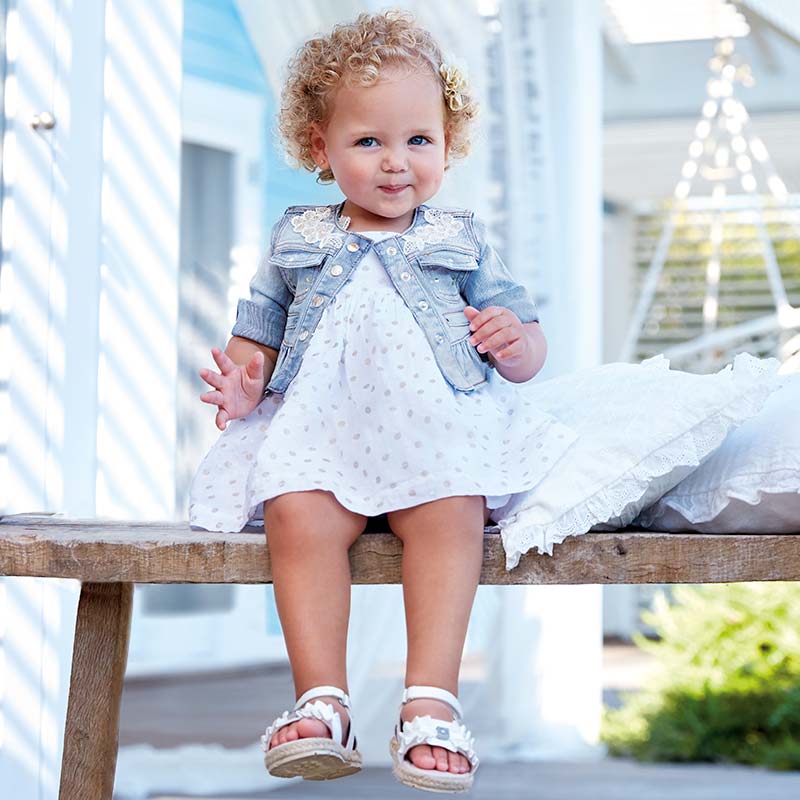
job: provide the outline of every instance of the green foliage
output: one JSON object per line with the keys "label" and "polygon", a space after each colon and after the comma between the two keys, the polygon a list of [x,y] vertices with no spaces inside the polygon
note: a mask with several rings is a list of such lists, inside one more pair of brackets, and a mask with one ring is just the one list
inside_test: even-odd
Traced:
{"label": "green foliage", "polygon": [[673,587],[674,602],[670,605],[663,592],[656,595],[653,610],[642,613],[642,619],[654,628],[660,638],[654,641],[636,633],[633,640],[641,649],[656,655],[654,672],[641,692],[624,694],[622,709],[604,708],[601,735],[611,756],[630,756],[643,761],[721,761],[758,765],[781,770],[800,769],[800,583],[765,582]]}

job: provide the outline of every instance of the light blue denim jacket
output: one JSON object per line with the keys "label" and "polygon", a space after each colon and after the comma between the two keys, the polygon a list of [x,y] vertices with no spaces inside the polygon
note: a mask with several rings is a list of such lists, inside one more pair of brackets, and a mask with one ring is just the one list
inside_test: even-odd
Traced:
{"label": "light blue denim jacket", "polygon": [[264,394],[284,393],[298,370],[323,313],[369,250],[373,250],[426,336],[442,374],[455,389],[468,393],[486,381],[491,362],[470,343],[469,321],[462,310],[469,304],[480,310],[492,305],[508,307],[525,323],[539,320],[535,304],[524,286],[515,281],[493,247],[486,242],[486,226],[468,210],[435,208],[424,204],[417,207],[408,230],[377,242],[355,232],[348,232],[339,219],[345,201],[334,205],[289,207],[272,229],[270,244],[250,284],[250,299],[239,299],[232,335],[246,338],[279,351],[278,358]]}

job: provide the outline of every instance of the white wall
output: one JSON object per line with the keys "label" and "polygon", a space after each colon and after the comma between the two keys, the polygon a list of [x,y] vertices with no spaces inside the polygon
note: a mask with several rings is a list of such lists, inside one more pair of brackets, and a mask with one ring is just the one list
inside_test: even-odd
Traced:
{"label": "white wall", "polygon": [[[18,0],[9,14],[9,72],[5,89],[7,124],[3,169],[4,194],[2,287],[5,321],[3,354],[10,387],[5,403],[7,460],[2,463],[3,513],[48,511],[68,514],[171,518],[174,504],[175,391],[182,3],[156,6],[129,0],[108,0],[107,4]],[[1,702],[0,779],[4,797],[56,800],[78,586],[74,581],[2,578],[3,659],[0,665]],[[51,111],[57,120],[54,129],[34,131],[29,124],[34,112]]]}

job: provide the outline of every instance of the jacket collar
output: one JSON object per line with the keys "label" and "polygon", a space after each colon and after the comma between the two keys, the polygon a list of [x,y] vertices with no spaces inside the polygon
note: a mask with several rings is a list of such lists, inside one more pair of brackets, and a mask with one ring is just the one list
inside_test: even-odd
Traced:
{"label": "jacket collar", "polygon": [[[297,241],[298,235],[307,244],[311,244],[333,253],[342,247],[347,237],[358,237],[371,243],[372,240],[355,232],[346,231],[350,218],[341,215],[345,200],[337,204],[310,207],[299,214],[291,216],[291,232],[287,226],[281,239]],[[412,255],[423,250],[426,246],[464,238],[466,233],[463,220],[459,217],[443,210],[421,204],[415,209],[411,224],[407,229],[395,235],[402,243],[402,248],[405,255]]]}
{"label": "jacket collar", "polygon": [[[350,221],[350,217],[342,215],[345,200],[339,203],[330,207],[332,211],[334,223],[338,229],[351,235],[359,236],[358,232],[351,232],[347,231]],[[407,229],[394,235],[398,237],[402,237],[412,234],[416,227],[417,228],[424,217],[425,211],[430,209],[428,205],[422,204],[414,210],[411,222]]]}

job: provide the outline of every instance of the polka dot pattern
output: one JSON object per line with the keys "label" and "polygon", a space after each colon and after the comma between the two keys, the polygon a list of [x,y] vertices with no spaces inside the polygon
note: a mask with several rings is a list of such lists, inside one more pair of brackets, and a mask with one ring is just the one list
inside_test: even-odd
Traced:
{"label": "polka dot pattern", "polygon": [[324,312],[297,373],[284,394],[267,396],[246,418],[231,421],[201,462],[190,488],[189,524],[209,530],[238,531],[263,519],[263,500],[288,492],[322,489],[331,491],[343,506],[368,517],[453,495],[485,495],[488,508],[501,511],[515,494],[529,490],[541,481],[576,438],[574,432],[552,416],[536,408],[532,399],[492,369],[486,383],[469,394],[453,389],[439,369],[429,343],[374,252],[370,251]]}

